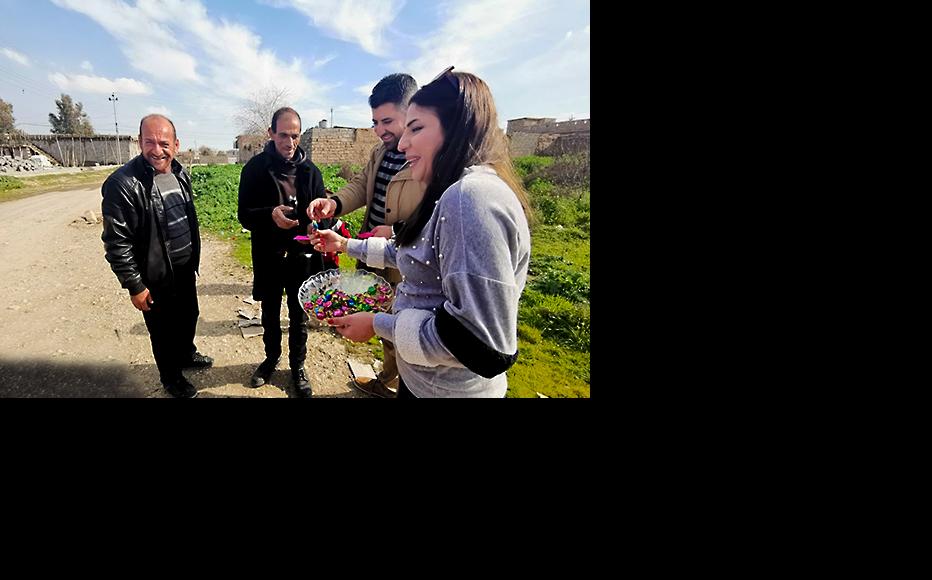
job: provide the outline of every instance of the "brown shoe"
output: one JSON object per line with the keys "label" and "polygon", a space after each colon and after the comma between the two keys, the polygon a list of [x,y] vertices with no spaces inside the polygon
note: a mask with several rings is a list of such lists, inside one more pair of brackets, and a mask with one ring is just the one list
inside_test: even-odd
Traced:
{"label": "brown shoe", "polygon": [[377,378],[373,379],[361,377],[354,379],[354,384],[359,390],[368,395],[383,398],[397,398],[397,392],[387,387],[381,380]]}

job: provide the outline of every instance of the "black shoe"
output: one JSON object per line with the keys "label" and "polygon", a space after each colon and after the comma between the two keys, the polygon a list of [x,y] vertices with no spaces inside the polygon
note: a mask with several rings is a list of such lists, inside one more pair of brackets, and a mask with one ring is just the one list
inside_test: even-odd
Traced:
{"label": "black shoe", "polygon": [[382,380],[378,378],[372,379],[359,377],[355,379],[353,383],[357,388],[368,395],[381,398],[397,398],[397,391],[392,390],[384,384]]}
{"label": "black shoe", "polygon": [[263,361],[252,375],[250,383],[251,387],[257,388],[267,384],[280,358],[281,357],[273,359],[267,358]]}
{"label": "black shoe", "polygon": [[162,384],[167,391],[175,398],[194,398],[198,396],[198,390],[183,376],[179,378],[171,381],[162,381]]}
{"label": "black shoe", "polygon": [[304,367],[296,370],[292,369],[292,379],[299,398],[312,398],[312,390],[304,369]]}
{"label": "black shoe", "polygon": [[190,360],[185,361],[182,365],[182,368],[206,368],[211,367],[214,361],[211,357],[202,354],[196,351],[192,356]]}

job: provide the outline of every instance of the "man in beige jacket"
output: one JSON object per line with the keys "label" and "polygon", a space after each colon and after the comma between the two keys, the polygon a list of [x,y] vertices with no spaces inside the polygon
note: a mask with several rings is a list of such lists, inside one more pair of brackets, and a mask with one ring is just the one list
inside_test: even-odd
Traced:
{"label": "man in beige jacket", "polygon": [[[414,78],[406,74],[393,74],[385,77],[376,84],[369,98],[369,103],[372,110],[373,129],[382,142],[373,149],[368,162],[363,171],[355,176],[351,182],[329,198],[313,200],[306,211],[313,221],[347,214],[361,207],[367,207],[361,231],[386,238],[393,237],[393,227],[409,219],[422,201],[426,187],[412,178],[410,169],[405,166],[405,155],[397,150],[398,143],[403,133],[408,100],[418,89]],[[394,399],[399,381],[393,344],[383,340],[384,365],[377,379],[356,378],[355,385],[369,395]],[[357,267],[372,271],[396,286],[401,279],[399,271],[393,268],[377,269],[371,268],[360,262]]]}

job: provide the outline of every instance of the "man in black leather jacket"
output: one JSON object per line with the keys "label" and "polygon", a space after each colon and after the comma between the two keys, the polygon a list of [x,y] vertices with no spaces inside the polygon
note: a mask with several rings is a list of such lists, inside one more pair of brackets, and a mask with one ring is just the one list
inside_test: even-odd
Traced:
{"label": "man in black leather jacket", "polygon": [[[310,222],[306,209],[312,199],[326,197],[322,174],[299,145],[301,133],[301,119],[294,109],[284,107],[274,113],[268,132],[270,139],[263,152],[255,156],[242,169],[239,190],[238,218],[244,228],[250,230],[254,274],[253,297],[261,302],[264,347],[266,357],[253,374],[250,383],[252,387],[259,387],[268,383],[282,353],[282,337],[280,315],[283,289],[286,293],[289,317],[288,352],[293,384],[298,398],[309,398],[313,393],[304,368],[307,349],[307,316],[296,296],[301,284],[312,275],[324,269],[323,257],[306,242],[295,241],[294,236],[307,235]],[[330,229],[332,219],[319,221],[319,227]]]}
{"label": "man in black leather jacket", "polygon": [[142,152],[108,177],[102,186],[103,239],[107,259],[123,288],[128,290],[133,306],[143,312],[161,382],[172,396],[182,398],[197,397],[197,389],[182,375],[182,368],[205,368],[212,365],[212,359],[197,352],[194,339],[199,312],[195,280],[200,258],[200,240],[189,175],[174,158],[180,145],[172,122],[162,115],[148,115],[140,121],[139,141]]}

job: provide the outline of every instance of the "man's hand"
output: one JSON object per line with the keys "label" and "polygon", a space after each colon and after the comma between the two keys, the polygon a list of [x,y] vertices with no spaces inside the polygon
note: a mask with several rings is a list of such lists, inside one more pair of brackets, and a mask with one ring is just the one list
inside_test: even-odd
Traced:
{"label": "man's hand", "polygon": [[310,218],[315,221],[332,217],[336,211],[337,203],[333,199],[319,198],[311,201],[306,212]]}
{"label": "man's hand", "polygon": [[393,236],[392,226],[388,225],[380,225],[382,226],[377,226],[372,229],[371,232],[375,237],[381,237],[389,239]]}
{"label": "man's hand", "polygon": [[375,313],[369,312],[359,312],[346,316],[327,319],[328,324],[335,328],[337,332],[345,338],[354,342],[366,342],[375,335],[373,323],[374,321]]}
{"label": "man's hand", "polygon": [[293,207],[286,205],[279,205],[272,210],[272,218],[274,222],[279,228],[287,230],[298,226],[299,222],[298,221],[285,216],[285,212],[289,213],[293,211]]}
{"label": "man's hand", "polygon": [[131,300],[135,308],[141,311],[150,311],[150,305],[155,303],[152,298],[148,289],[144,289],[142,292],[131,296]]}

